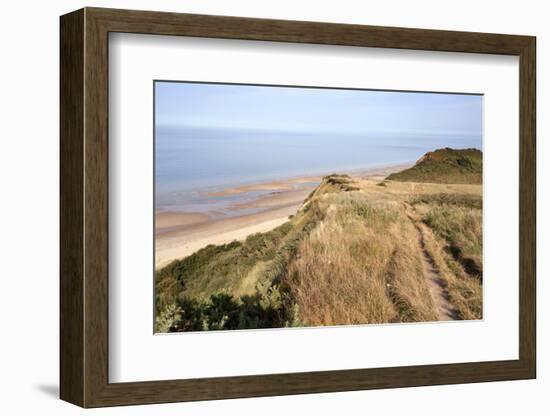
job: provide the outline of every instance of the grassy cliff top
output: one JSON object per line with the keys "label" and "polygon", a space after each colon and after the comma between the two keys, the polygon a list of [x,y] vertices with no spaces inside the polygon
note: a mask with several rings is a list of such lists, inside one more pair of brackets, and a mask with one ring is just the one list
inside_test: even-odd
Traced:
{"label": "grassy cliff top", "polygon": [[390,175],[386,178],[389,180],[405,182],[423,182],[438,183],[471,184],[482,184],[482,152],[477,149],[459,149],[443,148],[427,153],[421,158],[416,163],[413,167]]}
{"label": "grassy cliff top", "polygon": [[431,293],[429,280],[426,276],[427,251],[448,294],[448,301],[456,309],[460,319],[482,319],[482,287],[482,202],[480,185],[421,183],[390,181],[381,186],[383,182],[340,174],[332,174],[324,178],[320,184],[306,199],[300,209],[285,223],[271,231],[249,235],[246,239],[221,245],[209,245],[187,257],[173,262],[156,273],[156,332],[170,332],[231,329],[276,328],[291,326],[323,326],[399,322],[422,322],[438,320],[436,301]]}

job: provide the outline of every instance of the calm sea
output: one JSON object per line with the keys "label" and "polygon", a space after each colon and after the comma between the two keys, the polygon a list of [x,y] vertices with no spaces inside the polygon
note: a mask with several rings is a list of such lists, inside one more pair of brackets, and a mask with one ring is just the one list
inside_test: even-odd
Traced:
{"label": "calm sea", "polygon": [[242,184],[255,183],[286,178],[372,168],[405,163],[413,163],[426,152],[442,147],[465,148],[472,147],[481,148],[481,137],[461,136],[436,137],[401,134],[342,135],[324,134],[304,134],[257,131],[161,128],[157,127],[155,136],[155,197],[157,210],[194,211],[201,210],[205,204],[215,205],[216,201],[204,200],[204,193]]}

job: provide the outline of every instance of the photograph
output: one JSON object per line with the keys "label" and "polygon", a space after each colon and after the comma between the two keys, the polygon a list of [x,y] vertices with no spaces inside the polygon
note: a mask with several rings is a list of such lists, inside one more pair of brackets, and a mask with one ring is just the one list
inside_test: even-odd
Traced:
{"label": "photograph", "polygon": [[411,323],[483,320],[483,94],[477,94],[202,82],[154,80],[154,333]]}
{"label": "photograph", "polygon": [[[547,26],[539,6],[500,10],[496,27],[493,7],[474,13],[428,13],[400,7],[349,9],[338,2],[331,14],[295,3],[291,15],[283,10],[193,9],[142,7],[138,10],[71,6],[40,15],[46,35],[58,18],[58,33],[50,36],[11,30],[33,44],[49,38],[59,59],[34,76],[33,100],[54,95],[59,105],[43,105],[31,114],[20,81],[6,84],[14,89],[13,108],[22,108],[22,122],[6,123],[21,151],[8,151],[9,181],[18,194],[3,205],[25,216],[3,215],[15,231],[10,246],[21,256],[8,255],[9,280],[25,284],[7,293],[28,293],[29,280],[20,274],[30,259],[29,235],[41,239],[50,226],[53,244],[35,244],[36,264],[49,264],[57,284],[40,272],[36,281],[45,284],[30,308],[22,308],[20,295],[8,311],[32,311],[22,322],[34,322],[37,309],[56,325],[37,325],[55,338],[45,344],[28,325],[18,326],[16,350],[40,340],[46,347],[37,366],[15,360],[11,378],[30,380],[36,392],[68,409],[139,406],[202,406],[260,400],[250,414],[265,413],[265,402],[293,396],[290,413],[308,413],[325,395],[340,410],[339,396],[367,397],[370,408],[387,411],[389,394],[409,414],[412,402],[395,396],[406,390],[424,391],[428,387],[446,395],[440,403],[465,404],[456,414],[471,412],[471,400],[456,401],[457,389],[474,382],[487,411],[494,413],[495,402],[506,412],[520,395],[535,410],[542,392],[537,346],[540,336],[540,236],[540,154],[537,144],[541,51]],[[33,49],[12,41],[27,67],[33,69],[48,47]],[[27,387],[13,396],[14,405],[34,403]],[[29,140],[36,138],[37,157],[29,159]],[[29,177],[25,187],[12,182],[23,174]],[[425,394],[414,403],[426,414]],[[502,394],[502,388],[512,384],[513,394]],[[55,220],[41,219],[41,213],[55,215]],[[50,197],[51,210],[41,209]],[[47,177],[56,185],[39,184]],[[345,408],[366,408],[356,402]]]}

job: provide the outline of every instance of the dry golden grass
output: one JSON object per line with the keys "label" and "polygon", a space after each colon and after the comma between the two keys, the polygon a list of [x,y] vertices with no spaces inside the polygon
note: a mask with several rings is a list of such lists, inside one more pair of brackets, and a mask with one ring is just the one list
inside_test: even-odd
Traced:
{"label": "dry golden grass", "polygon": [[402,322],[425,322],[438,320],[433,299],[432,298],[428,287],[428,283],[424,274],[420,258],[422,255],[417,239],[417,233],[412,223],[404,221],[399,233],[393,235],[395,243],[395,249],[389,269],[390,285],[390,292],[392,299],[399,311],[399,320]]}
{"label": "dry golden grass", "polygon": [[331,325],[421,321],[437,320],[427,283],[423,275],[419,248],[414,227],[406,217],[403,206],[385,197],[383,193],[370,194],[361,191],[324,195],[320,198],[325,207],[327,214],[323,220],[299,245],[296,257],[289,265],[288,280],[291,295],[297,304],[300,320],[304,325]]}
{"label": "dry golden grass", "polygon": [[290,288],[291,295],[296,302],[301,323],[308,326],[323,325],[358,324],[389,322],[396,315],[391,301],[386,295],[386,283],[384,270],[391,254],[391,247],[369,232],[365,225],[354,219],[343,221],[336,221],[334,209],[328,212],[331,217],[320,223],[305,240],[300,243],[296,257],[289,266],[287,282]]}

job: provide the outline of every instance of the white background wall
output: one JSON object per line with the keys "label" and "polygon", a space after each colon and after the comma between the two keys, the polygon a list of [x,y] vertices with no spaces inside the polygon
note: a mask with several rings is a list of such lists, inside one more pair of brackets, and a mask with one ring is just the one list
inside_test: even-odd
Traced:
{"label": "white background wall", "polygon": [[542,192],[550,171],[541,165],[550,162],[550,147],[544,140],[545,103],[550,101],[547,73],[550,69],[550,28],[545,1],[410,1],[406,0],[385,2],[304,0],[235,0],[222,2],[214,0],[169,0],[73,1],[66,0],[20,1],[4,2],[0,16],[1,45],[0,80],[0,188],[2,192],[0,207],[0,319],[2,332],[0,346],[0,410],[3,415],[36,413],[62,415],[77,414],[83,410],[58,400],[58,133],[59,43],[58,16],[84,6],[96,6],[303,20],[536,35],[538,43],[538,210],[538,283],[539,351],[538,380],[299,396],[119,408],[87,411],[88,414],[147,415],[274,414],[409,414],[413,415],[520,414],[538,415],[549,414],[550,361],[546,360],[544,348],[547,344],[548,331],[543,332],[547,310],[543,303],[550,295],[544,276],[548,264],[543,251],[550,236],[550,227],[541,214],[549,209],[548,191]]}

